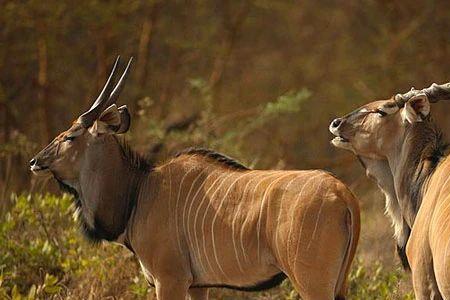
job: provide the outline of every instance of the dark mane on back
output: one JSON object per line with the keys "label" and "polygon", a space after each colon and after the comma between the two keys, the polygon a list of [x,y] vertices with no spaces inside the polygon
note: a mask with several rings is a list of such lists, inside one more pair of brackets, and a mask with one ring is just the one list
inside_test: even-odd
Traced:
{"label": "dark mane on back", "polygon": [[409,152],[407,156],[408,164],[411,167],[406,171],[410,174],[404,178],[409,178],[413,184],[410,187],[409,193],[415,213],[417,213],[420,206],[423,195],[423,186],[427,178],[432,175],[437,166],[443,157],[445,157],[445,153],[448,147],[448,144],[444,142],[442,133],[430,117],[429,119],[421,123],[412,125],[407,129],[405,142],[408,144]]}
{"label": "dark mane on back", "polygon": [[116,137],[118,136],[113,136],[116,140],[120,148],[122,155],[126,162],[128,162],[131,167],[136,170],[143,172],[150,172],[154,167],[154,162],[148,157],[144,155],[139,153],[131,148],[129,144],[122,138]]}
{"label": "dark mane on back", "polygon": [[217,152],[213,150],[202,148],[189,148],[178,152],[174,157],[178,157],[182,155],[198,155],[206,157],[233,169],[240,170],[249,170],[251,169],[247,167],[236,160],[225,155]]}
{"label": "dark mane on back", "polygon": [[[429,117],[422,122],[409,125],[406,130],[406,134],[404,144],[402,150],[403,162],[402,189],[399,193],[407,195],[406,201],[403,205],[402,213],[404,221],[409,220],[413,223],[421,204],[427,179],[431,177],[444,156],[449,144],[444,143],[442,133],[433,121],[431,117]],[[400,258],[405,269],[410,269],[405,250],[407,241],[408,241],[411,229],[408,224],[405,239],[402,243],[397,245],[397,251]]]}

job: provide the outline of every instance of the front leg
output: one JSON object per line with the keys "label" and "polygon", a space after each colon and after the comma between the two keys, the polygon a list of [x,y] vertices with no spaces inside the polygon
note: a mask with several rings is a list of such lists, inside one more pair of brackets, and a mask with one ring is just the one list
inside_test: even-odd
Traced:
{"label": "front leg", "polygon": [[186,300],[188,295],[189,288],[192,284],[193,278],[190,268],[189,261],[189,257],[187,253],[180,254],[177,247],[157,247],[153,248],[149,251],[145,249],[145,244],[140,248],[136,248],[138,249],[137,253],[145,253],[139,256],[139,260],[144,274],[150,284],[153,282],[155,287],[157,300]]}
{"label": "front leg", "polygon": [[190,283],[184,280],[177,280],[173,278],[168,278],[164,280],[155,279],[155,283],[157,300],[186,300]]}
{"label": "front leg", "polygon": [[429,300],[427,299],[436,300],[441,300],[443,299],[437,285],[433,268],[432,263],[424,262],[418,262],[414,261],[411,265],[413,285],[415,296],[417,300]]}
{"label": "front leg", "polygon": [[433,265],[433,257],[428,241],[425,234],[419,235],[417,231],[417,227],[415,227],[407,244],[406,252],[411,269],[414,292],[416,300],[441,300],[443,299],[439,291],[436,280]]}
{"label": "front leg", "polygon": [[208,298],[209,290],[206,288],[190,288],[189,291],[189,295],[191,300],[208,300]]}

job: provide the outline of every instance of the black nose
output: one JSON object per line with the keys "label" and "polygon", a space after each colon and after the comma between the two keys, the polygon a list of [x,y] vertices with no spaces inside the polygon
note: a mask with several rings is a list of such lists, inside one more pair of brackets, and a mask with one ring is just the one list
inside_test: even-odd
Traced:
{"label": "black nose", "polygon": [[338,128],[341,124],[343,120],[342,118],[337,118],[333,120],[331,124],[331,127],[334,128]]}
{"label": "black nose", "polygon": [[31,159],[29,163],[30,163],[30,166],[32,166],[36,164],[36,159],[34,158],[32,159]]}

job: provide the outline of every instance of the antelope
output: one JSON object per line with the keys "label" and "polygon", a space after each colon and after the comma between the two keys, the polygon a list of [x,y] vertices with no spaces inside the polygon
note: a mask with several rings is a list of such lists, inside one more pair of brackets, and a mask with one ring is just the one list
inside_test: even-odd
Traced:
{"label": "antelope", "polygon": [[334,119],[328,128],[336,137],[331,141],[334,146],[353,152],[365,168],[367,176],[375,180],[385,196],[387,214],[391,217],[398,252],[404,266],[411,269],[414,291],[417,299],[450,299],[450,160],[444,153],[446,145],[443,141],[441,132],[430,115],[430,104],[441,100],[450,99],[450,83],[441,85],[433,84],[428,88],[417,90],[413,88],[407,93],[395,95],[389,99],[371,102],[340,118]]}
{"label": "antelope", "polygon": [[116,102],[129,72],[131,60],[115,86],[118,58],[102,91],[89,110],[81,115],[68,130],[61,133],[30,161],[31,170],[36,174],[47,173],[53,176],[63,189],[74,195],[82,230],[87,238],[95,242],[108,241],[120,243],[134,252],[149,283],[155,287],[158,300],[173,300],[190,298],[194,300],[208,300],[208,287],[222,287],[246,291],[262,290],[274,287],[288,277],[303,299],[344,299],[346,291],[346,280],[359,238],[360,222],[358,202],[345,185],[329,173],[319,170],[301,171],[253,170],[226,156],[210,150],[188,148],[161,165],[153,166],[149,160],[132,150],[118,135],[126,132],[130,126],[130,114],[126,106],[116,107]]}

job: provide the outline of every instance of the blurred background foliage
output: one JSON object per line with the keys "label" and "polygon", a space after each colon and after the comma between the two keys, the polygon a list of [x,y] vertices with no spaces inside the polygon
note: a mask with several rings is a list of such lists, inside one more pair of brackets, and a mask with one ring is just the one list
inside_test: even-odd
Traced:
{"label": "blurred background foliage", "polygon": [[[252,167],[261,168],[298,169],[323,168],[334,172],[348,184],[361,200],[363,211],[362,237],[350,287],[355,299],[410,298],[409,276],[398,270],[388,219],[382,214],[384,201],[374,185],[366,179],[354,156],[329,146],[328,123],[335,117],[371,100],[387,98],[396,93],[449,80],[450,26],[449,5],[447,1],[337,1],[201,0],[55,1],[6,1],[0,1],[0,214],[2,230],[0,253],[8,253],[0,263],[0,287],[8,296],[32,294],[42,298],[51,289],[60,297],[76,298],[75,289],[84,297],[97,295],[136,298],[147,290],[135,265],[122,261],[126,252],[112,246],[90,247],[80,239],[66,211],[67,197],[39,196],[43,191],[57,192],[53,182],[38,182],[30,176],[27,163],[31,156],[71,123],[95,99],[116,56],[136,58],[133,70],[119,103],[128,105],[133,115],[131,131],[126,137],[134,147],[159,163],[184,147],[199,146],[209,147],[235,157]],[[450,129],[449,110],[444,103],[433,105],[433,115],[446,134]],[[263,299],[290,299],[296,296],[276,290],[259,296]],[[95,273],[109,265],[125,271],[103,275]],[[89,281],[96,282],[91,294],[85,286]],[[26,215],[26,205],[40,210]],[[216,296],[227,300],[236,297],[225,293]],[[41,222],[56,222],[45,230]],[[35,196],[10,197],[22,193]],[[123,279],[120,285],[115,278]]]}

